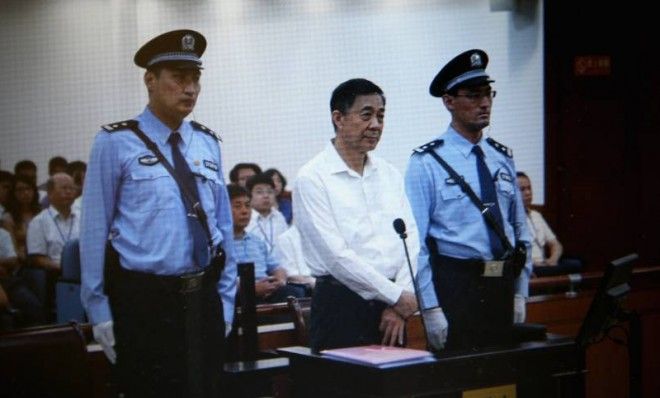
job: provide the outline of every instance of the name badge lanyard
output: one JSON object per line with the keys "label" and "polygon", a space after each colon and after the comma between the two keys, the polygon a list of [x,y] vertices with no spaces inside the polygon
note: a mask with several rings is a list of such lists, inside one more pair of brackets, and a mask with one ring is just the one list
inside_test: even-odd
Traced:
{"label": "name badge lanyard", "polygon": [[[69,230],[66,239],[56,220],[50,209],[48,209],[48,212],[62,240],[62,244],[66,244],[70,239],[73,227],[73,221],[72,219],[69,226]],[[73,217],[73,214],[70,216]]]}
{"label": "name badge lanyard", "polygon": [[270,253],[273,247],[273,227],[272,218],[269,218],[268,220],[270,228],[269,227],[270,233],[270,235],[267,235],[262,225],[262,223],[257,220],[257,224],[268,245],[268,249]]}

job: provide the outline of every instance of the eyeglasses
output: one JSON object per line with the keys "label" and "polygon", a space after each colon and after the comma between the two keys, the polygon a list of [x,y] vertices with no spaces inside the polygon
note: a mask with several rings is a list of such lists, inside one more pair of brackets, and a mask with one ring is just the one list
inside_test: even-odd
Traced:
{"label": "eyeglasses", "polygon": [[493,90],[492,91],[480,92],[472,92],[465,94],[456,94],[452,96],[457,97],[464,97],[470,101],[475,102],[482,100],[484,98],[491,100],[496,97],[497,91]]}
{"label": "eyeglasses", "polygon": [[266,195],[274,195],[275,191],[273,190],[264,190],[258,189],[253,191],[253,195],[265,196]]}

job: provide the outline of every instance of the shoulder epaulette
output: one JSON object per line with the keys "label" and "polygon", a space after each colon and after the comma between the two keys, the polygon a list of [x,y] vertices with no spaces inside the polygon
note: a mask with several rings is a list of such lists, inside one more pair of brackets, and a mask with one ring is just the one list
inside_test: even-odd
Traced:
{"label": "shoulder epaulette", "polygon": [[418,147],[414,149],[413,150],[414,153],[424,153],[429,151],[432,149],[443,145],[444,141],[441,139],[436,139]]}
{"label": "shoulder epaulette", "polygon": [[506,156],[510,158],[513,158],[513,152],[511,149],[489,137],[486,140],[488,144],[489,144],[495,149]]}
{"label": "shoulder epaulette", "polygon": [[190,123],[193,128],[202,132],[209,135],[215,139],[221,142],[222,142],[222,140],[220,136],[212,130],[198,122],[194,121],[190,121]]}
{"label": "shoulder epaulette", "polygon": [[123,121],[107,124],[102,126],[102,129],[109,133],[115,132],[120,130],[129,129],[134,126],[138,123],[136,120],[131,119]]}

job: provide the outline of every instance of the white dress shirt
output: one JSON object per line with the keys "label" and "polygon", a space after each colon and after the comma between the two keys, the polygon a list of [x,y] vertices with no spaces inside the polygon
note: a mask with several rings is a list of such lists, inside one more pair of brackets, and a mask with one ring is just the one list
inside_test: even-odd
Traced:
{"label": "white dress shirt", "polygon": [[366,300],[380,300],[392,306],[398,299],[403,289],[413,292],[413,288],[402,241],[391,225],[396,218],[402,218],[407,226],[409,255],[415,272],[419,247],[418,232],[404,188],[402,176],[391,164],[371,154],[367,158],[362,176],[349,168],[330,142],[325,149],[300,169],[293,191],[294,223],[299,229],[304,256],[313,276],[317,277],[329,274]]}
{"label": "white dress shirt", "polygon": [[285,218],[279,210],[272,208],[269,214],[264,216],[252,208],[252,210],[250,222],[246,228],[246,232],[251,233],[259,237],[266,243],[269,253],[271,253],[276,243],[276,238],[288,229],[288,225]]}
{"label": "white dress shirt", "polygon": [[65,218],[52,206],[42,211],[30,221],[27,233],[27,251],[28,255],[43,255],[48,257],[59,264],[63,247],[67,241],[79,238],[79,228],[80,218],[78,214],[74,212],[70,213],[69,217]]}
{"label": "white dress shirt", "polygon": [[545,247],[548,241],[556,240],[556,236],[540,213],[535,210],[531,210],[527,216],[528,228],[532,237],[531,243],[532,249],[531,257],[534,262],[545,260]]}
{"label": "white dress shirt", "polygon": [[295,225],[291,225],[289,229],[280,235],[276,240],[274,254],[279,263],[286,271],[288,276],[311,276],[311,272],[305,261],[302,250],[300,234]]}

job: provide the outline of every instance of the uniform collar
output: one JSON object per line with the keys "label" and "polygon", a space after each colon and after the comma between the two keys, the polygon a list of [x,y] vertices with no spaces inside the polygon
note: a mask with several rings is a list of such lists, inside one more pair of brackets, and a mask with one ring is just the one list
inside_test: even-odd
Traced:
{"label": "uniform collar", "polygon": [[[153,140],[158,142],[159,146],[164,146],[168,144],[167,141],[172,131],[172,130],[153,114],[147,105],[142,114],[137,118],[141,125],[141,130]],[[184,120],[177,130],[180,134],[185,147],[190,143],[192,136],[192,129],[189,123]]]}
{"label": "uniform collar", "polygon": [[483,134],[480,140],[475,144],[472,143],[465,138],[459,133],[450,125],[444,138],[448,144],[454,146],[466,159],[472,153],[472,149],[474,145],[479,145],[484,153],[487,153],[483,145],[485,138]]}
{"label": "uniform collar", "polygon": [[[358,173],[351,169],[341,157],[335,147],[332,140],[326,145],[325,151],[326,163],[327,170],[332,174],[337,174],[343,172],[345,172],[352,176],[361,177]],[[373,161],[373,157],[368,154],[367,155],[363,176],[368,175],[377,168],[377,164]]]}
{"label": "uniform collar", "polygon": [[255,219],[260,220],[264,220],[266,221],[273,218],[274,216],[274,211],[271,207],[271,210],[268,215],[264,216],[260,215],[262,214],[257,211],[258,210],[252,209],[253,215],[254,216],[255,214],[257,218]]}

